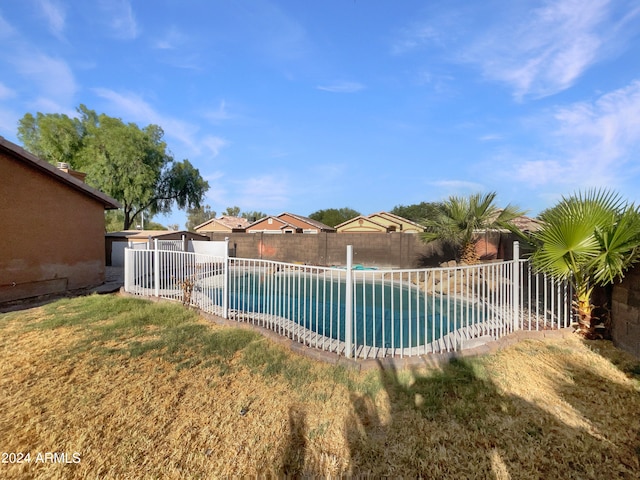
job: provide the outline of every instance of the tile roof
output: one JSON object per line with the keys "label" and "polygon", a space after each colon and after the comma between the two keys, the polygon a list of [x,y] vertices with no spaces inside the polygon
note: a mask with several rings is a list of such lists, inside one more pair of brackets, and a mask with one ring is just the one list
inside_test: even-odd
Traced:
{"label": "tile roof", "polygon": [[300,221],[306,223],[319,229],[322,231],[333,231],[336,229],[319,221],[303,216],[295,214],[288,212],[283,212],[276,217],[285,216],[283,215],[288,215],[299,220]]}

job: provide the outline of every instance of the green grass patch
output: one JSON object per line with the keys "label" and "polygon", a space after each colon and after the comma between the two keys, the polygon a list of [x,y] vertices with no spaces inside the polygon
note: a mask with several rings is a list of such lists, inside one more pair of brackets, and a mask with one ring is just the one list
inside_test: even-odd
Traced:
{"label": "green grass patch", "polygon": [[[71,327],[78,338],[71,347],[52,351],[52,355],[68,359],[82,353],[92,353],[95,362],[112,362],[123,356],[130,358],[153,356],[174,364],[177,370],[196,368],[216,368],[220,377],[234,372],[237,364],[264,378],[285,382],[298,392],[315,381],[327,381],[345,386],[350,391],[375,397],[383,387],[378,375],[373,373],[364,377],[342,366],[321,365],[293,354],[283,347],[273,344],[254,331],[238,328],[215,328],[200,320],[197,313],[178,304],[165,302],[153,302],[144,299],[109,295],[93,295],[59,300],[36,309],[0,315],[0,320],[4,325],[19,318],[25,330],[53,330]],[[238,362],[232,360],[237,356]]]}
{"label": "green grass patch", "polygon": [[[123,355],[134,357],[153,355],[175,364],[177,369],[192,368],[214,359],[210,364],[220,366],[222,362],[228,362],[236,353],[260,337],[256,332],[232,328],[215,330],[200,320],[196,312],[177,304],[152,302],[144,299],[102,295],[91,296],[60,300],[42,307],[40,316],[29,315],[24,317],[24,329],[29,330],[51,330],[73,327],[78,334],[78,340],[73,347],[62,352],[63,357],[68,358],[80,353],[90,351],[104,356]],[[14,312],[9,318],[17,318]]]}
{"label": "green grass patch", "polygon": [[[478,416],[484,417],[486,413],[486,407],[491,401],[491,396],[496,396],[495,391],[484,379],[484,369],[480,361],[454,359],[439,370],[422,373],[416,370],[399,372],[391,371],[383,371],[380,375],[381,382],[388,393],[396,400],[396,404],[420,411],[423,416],[429,419],[444,418],[454,418],[462,422]],[[369,387],[374,389],[378,386],[371,380]]]}
{"label": "green grass patch", "polygon": [[259,374],[266,378],[279,377],[284,378],[294,389],[311,383],[317,379],[317,375],[313,370],[311,361],[304,359],[295,359],[281,347],[270,344],[267,340],[262,340],[248,345],[243,354],[241,363],[248,368],[252,373]]}

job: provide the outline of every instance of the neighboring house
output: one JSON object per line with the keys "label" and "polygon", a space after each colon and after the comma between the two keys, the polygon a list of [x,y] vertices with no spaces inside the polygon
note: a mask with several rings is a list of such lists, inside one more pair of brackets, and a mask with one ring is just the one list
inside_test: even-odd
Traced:
{"label": "neighboring house", "polygon": [[[513,240],[520,240],[513,234],[506,244],[504,243],[505,239],[504,235],[510,231],[503,229],[496,229],[494,230],[481,230],[477,231],[478,239],[476,245],[476,251],[482,260],[489,260],[499,258],[509,258],[512,254],[511,250]],[[542,227],[542,223],[536,219],[522,215],[513,219],[510,223],[525,233],[532,233],[537,231]],[[530,247],[521,243],[521,251]],[[498,209],[496,216],[502,211]]]}
{"label": "neighboring house", "polygon": [[124,266],[124,248],[153,248],[154,240],[165,241],[173,241],[173,245],[163,245],[161,249],[170,249],[174,250],[187,251],[187,242],[190,240],[205,241],[209,241],[209,237],[195,233],[186,231],[152,230],[123,230],[125,231],[111,232],[104,234],[105,246],[106,265],[119,267]]}
{"label": "neighboring house", "polygon": [[272,233],[276,234],[285,233],[293,233],[316,234],[322,232],[336,232],[334,228],[315,220],[306,217],[285,212],[275,216],[267,216],[253,223],[246,227],[246,233]]}
{"label": "neighboring house", "polygon": [[425,231],[425,228],[421,225],[412,221],[388,212],[377,212],[366,217],[378,223],[388,226],[394,231],[404,233],[421,233]]}
{"label": "neighboring house", "polygon": [[104,282],[105,266],[104,232],[105,228],[104,211],[121,207],[116,200],[89,186],[79,179],[82,175],[71,170],[63,171],[31,154],[12,142],[0,136],[0,219],[4,232],[0,238],[0,302],[10,301],[99,285]]}
{"label": "neighboring house", "polygon": [[239,217],[229,216],[224,215],[218,218],[213,218],[195,227],[195,231],[198,233],[203,234],[210,232],[220,232],[227,233],[244,232],[250,223],[247,219]]}
{"label": "neighboring house", "polygon": [[344,222],[336,227],[338,233],[390,233],[394,232],[407,233],[420,233],[425,231],[424,227],[405,218],[386,212],[379,212],[366,216],[359,216]]}
{"label": "neighboring house", "polygon": [[309,233],[313,234],[323,232],[335,232],[336,229],[316,220],[306,217],[286,212],[277,215],[279,219],[301,228],[303,233]]}
{"label": "neighboring house", "polygon": [[302,228],[285,221],[275,216],[267,216],[249,225],[245,231],[248,233],[267,233],[271,234],[294,233],[303,233]]}
{"label": "neighboring house", "polygon": [[361,215],[344,222],[336,226],[337,233],[387,233],[395,231],[389,226]]}

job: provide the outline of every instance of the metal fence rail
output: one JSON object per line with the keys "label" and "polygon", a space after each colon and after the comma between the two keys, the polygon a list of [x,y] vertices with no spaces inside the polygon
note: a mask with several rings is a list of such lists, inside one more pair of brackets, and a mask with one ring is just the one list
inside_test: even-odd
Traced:
{"label": "metal fence rail", "polygon": [[179,300],[213,314],[263,327],[306,345],[349,357],[378,358],[389,356],[412,356],[470,348],[520,329],[535,330],[568,327],[571,321],[571,292],[567,284],[559,284],[533,272],[528,261],[517,259],[517,245],[514,260],[478,265],[412,270],[359,270],[353,268],[349,248],[346,268],[328,268],[262,260],[215,257],[186,252],[155,250],[125,250],[125,290],[130,293]]}

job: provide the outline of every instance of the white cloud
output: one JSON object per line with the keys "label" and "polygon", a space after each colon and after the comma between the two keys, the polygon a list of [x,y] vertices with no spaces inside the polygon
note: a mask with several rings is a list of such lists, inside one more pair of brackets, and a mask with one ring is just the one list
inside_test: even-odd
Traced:
{"label": "white cloud", "polygon": [[272,173],[260,174],[239,179],[236,171],[230,176],[222,172],[218,171],[203,177],[209,182],[210,188],[207,194],[207,201],[217,209],[221,211],[228,206],[237,205],[243,210],[276,211],[286,210],[290,204],[292,188],[287,174],[282,173],[276,174]]}
{"label": "white cloud", "polygon": [[73,72],[67,63],[63,60],[55,58],[36,52],[31,52],[28,54],[21,54],[16,56],[12,59],[17,71],[24,77],[39,86],[39,90],[44,97],[59,105],[67,105],[72,103],[75,94],[78,89]]}
{"label": "white cloud", "polygon": [[100,97],[108,101],[117,114],[128,121],[134,121],[141,124],[155,124],[160,126],[166,135],[177,140],[190,150],[190,154],[201,155],[205,149],[215,157],[224,146],[229,144],[224,138],[208,135],[201,139],[197,134],[199,128],[195,125],[173,117],[159,113],[147,102],[139,96],[130,93],[124,94],[102,88],[95,88],[95,93]]}
{"label": "white cloud", "polygon": [[343,81],[327,85],[315,87],[320,90],[329,92],[334,93],[354,93],[363,90],[365,87],[362,83],[354,82]]}
{"label": "white cloud", "polygon": [[139,29],[131,4],[129,0],[102,0],[100,5],[105,15],[107,24],[111,29],[115,37],[125,40],[131,40],[136,38],[139,34]]}
{"label": "white cloud", "polygon": [[8,22],[0,15],[0,38],[6,38],[10,37],[16,33],[16,31],[12,25]]}
{"label": "white cloud", "polygon": [[207,119],[216,124],[234,117],[228,112],[226,102],[225,100],[221,100],[219,105],[217,109],[207,111],[202,115]]}
{"label": "white cloud", "polygon": [[217,157],[219,154],[221,149],[225,147],[229,144],[226,140],[220,137],[208,135],[202,139],[202,143],[211,153],[212,157]]}
{"label": "white cloud", "polygon": [[541,2],[513,2],[506,5],[492,4],[454,3],[428,9],[427,20],[417,23],[401,32],[391,49],[395,53],[410,53],[422,48],[446,47],[447,61],[477,66],[488,79],[506,84],[513,92],[515,98],[533,97],[538,98],[552,95],[571,87],[595,63],[613,56],[632,40],[640,12],[640,8],[630,8],[631,3],[614,0],[545,0]]}
{"label": "white cloud", "polygon": [[608,31],[604,28],[608,23],[610,0],[595,0],[586,3],[580,0],[553,0],[542,7],[529,12],[525,21],[494,30],[478,47],[471,48],[467,53],[467,60],[473,63],[478,62],[486,75],[490,78],[507,83],[514,89],[514,94],[518,99],[528,94],[539,97],[554,94],[571,86],[583,72],[599,59],[598,52],[607,40]]}
{"label": "white cloud", "polygon": [[480,137],[479,136],[479,140],[483,142],[487,142],[498,141],[503,139],[503,136],[499,134],[487,134]]}
{"label": "white cloud", "polygon": [[250,210],[258,210],[262,211],[271,210],[276,210],[284,208],[289,204],[291,190],[292,190],[287,176],[282,174],[265,174],[244,179],[239,186],[239,196],[236,203],[245,209]]}
{"label": "white cloud", "polygon": [[18,120],[21,116],[16,112],[10,109],[6,109],[0,106],[0,133],[4,136],[10,139],[15,137],[17,130]]}
{"label": "white cloud", "polygon": [[569,184],[577,188],[597,186],[606,186],[614,188],[626,180],[629,168],[636,168],[640,146],[640,81],[635,81],[625,87],[608,93],[591,102],[581,102],[556,109],[549,118],[540,120],[542,124],[549,125],[549,130],[545,136],[553,141],[543,159],[534,159],[520,163],[515,170],[518,179],[532,185],[556,185]]}
{"label": "white cloud", "polygon": [[52,0],[38,0],[38,5],[40,12],[47,22],[49,29],[53,35],[60,38],[61,37],[65,27],[66,13],[62,6]]}
{"label": "white cloud", "polygon": [[415,50],[415,49],[431,45],[440,45],[442,42],[442,37],[439,30],[432,26],[426,25],[416,24],[403,30],[397,39],[392,43],[391,52],[395,55],[400,55]]}
{"label": "white cloud", "polygon": [[4,84],[0,83],[0,100],[5,100],[11,98],[15,96],[15,92],[11,89],[5,86]]}
{"label": "white cloud", "polygon": [[429,182],[429,184],[438,187],[443,188],[447,190],[462,191],[482,191],[485,189],[483,185],[479,183],[461,180],[441,180],[439,181]]}
{"label": "white cloud", "polygon": [[157,40],[154,45],[155,48],[163,50],[172,50],[176,49],[184,44],[187,40],[187,36],[183,34],[180,30],[175,27],[171,27],[163,38]]}

